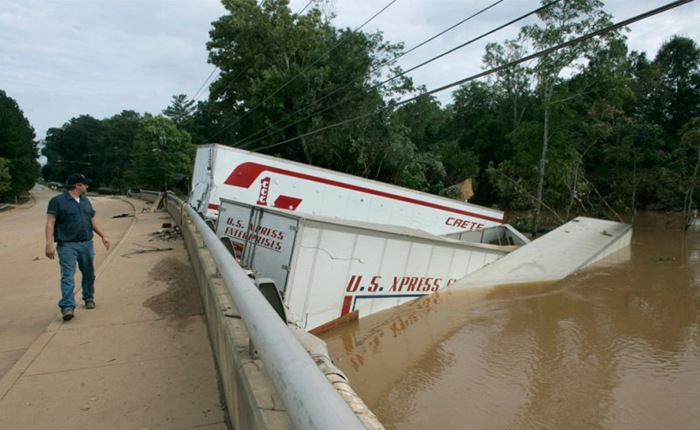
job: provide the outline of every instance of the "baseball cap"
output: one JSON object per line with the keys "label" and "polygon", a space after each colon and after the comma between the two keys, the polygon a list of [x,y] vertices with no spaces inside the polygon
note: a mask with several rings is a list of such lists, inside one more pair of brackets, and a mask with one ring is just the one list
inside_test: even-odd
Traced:
{"label": "baseball cap", "polygon": [[74,185],[80,183],[89,185],[92,181],[85,177],[83,174],[76,173],[70,175],[65,183],[69,186]]}

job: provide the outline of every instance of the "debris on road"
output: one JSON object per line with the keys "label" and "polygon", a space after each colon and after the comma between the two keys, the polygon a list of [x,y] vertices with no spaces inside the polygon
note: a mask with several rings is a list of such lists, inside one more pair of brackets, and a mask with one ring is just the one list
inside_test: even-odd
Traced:
{"label": "debris on road", "polygon": [[169,227],[150,234],[158,239],[170,241],[173,240],[177,240],[182,238],[182,234],[180,228],[176,226],[170,229],[171,223],[165,223],[162,227]]}
{"label": "debris on road", "polygon": [[136,244],[137,245],[148,249],[136,250],[132,251],[125,254],[122,254],[122,257],[128,257],[132,255],[138,255],[146,253],[171,251],[175,248],[169,247],[171,248],[160,248],[149,246],[144,245]]}

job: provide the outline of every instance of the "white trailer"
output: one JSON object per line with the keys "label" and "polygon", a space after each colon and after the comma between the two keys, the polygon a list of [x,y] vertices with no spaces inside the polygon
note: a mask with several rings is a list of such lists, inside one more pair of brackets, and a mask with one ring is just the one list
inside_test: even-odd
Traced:
{"label": "white trailer", "polygon": [[277,208],[342,219],[388,224],[419,229],[438,235],[485,228],[503,224],[504,220],[503,212],[460,201],[437,196],[287,160],[215,144],[206,144],[198,147],[196,156],[189,204],[206,218],[216,218],[221,198],[253,205]]}
{"label": "white trailer", "polygon": [[350,314],[366,316],[434,292],[502,257],[508,250],[493,245],[473,243],[432,235],[422,231],[401,227],[343,220],[250,205],[222,198],[216,231],[218,236],[229,242],[236,258],[257,277],[269,278],[273,280],[292,316],[291,320],[303,329],[313,329],[333,322]]}

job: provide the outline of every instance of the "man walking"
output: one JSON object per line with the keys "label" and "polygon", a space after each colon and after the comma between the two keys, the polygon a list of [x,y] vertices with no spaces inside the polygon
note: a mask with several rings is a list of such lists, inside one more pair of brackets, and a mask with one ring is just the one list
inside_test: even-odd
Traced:
{"label": "man walking", "polygon": [[90,181],[82,174],[72,174],[67,181],[67,190],[51,199],[48,205],[45,233],[46,237],[46,248],[45,253],[48,258],[53,260],[58,252],[61,275],[60,284],[62,297],[58,303],[61,310],[63,320],[67,321],[73,318],[76,305],[74,295],[75,283],[74,278],[77,265],[82,275],[81,285],[82,291],[82,296],[86,309],[95,309],[94,292],[95,275],[94,270],[94,261],[93,232],[97,233],[102,239],[105,249],[109,250],[110,240],[98,225],[94,217],[95,211],[86,195]]}

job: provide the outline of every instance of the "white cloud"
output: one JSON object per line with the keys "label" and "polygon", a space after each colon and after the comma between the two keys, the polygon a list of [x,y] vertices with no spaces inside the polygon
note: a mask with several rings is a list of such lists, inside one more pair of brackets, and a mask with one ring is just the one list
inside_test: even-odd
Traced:
{"label": "white cloud", "polygon": [[[227,12],[218,0],[4,0],[0,4],[0,88],[16,101],[36,130],[38,138],[43,138],[48,128],[60,126],[74,117],[87,114],[99,119],[115,115],[126,109],[157,114],[169,105],[173,95],[182,93],[193,96],[214,69],[207,62],[206,44],[211,23]],[[490,4],[493,0],[399,0],[364,27],[363,31],[383,31],[385,40],[405,43],[405,49],[409,49]],[[490,10],[402,58],[400,64],[405,70],[538,7],[538,0],[505,0]],[[652,59],[661,44],[677,33],[700,40],[696,22],[700,22],[700,9],[692,3],[633,25],[628,36],[631,49],[645,51]],[[500,32],[410,73],[416,84],[424,84],[429,90],[480,72],[484,45],[488,42],[501,42],[516,35],[519,25]],[[391,0],[335,0],[334,7],[337,17],[333,24],[339,27],[358,28]],[[608,0],[607,7],[617,21],[669,3],[653,0]],[[309,0],[292,0],[290,4],[293,11],[300,11]],[[440,96],[443,101],[450,98],[448,93]]]}
{"label": "white cloud", "polygon": [[211,23],[226,12],[218,0],[149,0],[145,1],[127,0],[5,0],[0,6],[0,89],[16,100],[35,129],[39,138],[43,138],[48,128],[60,126],[72,118],[86,113],[99,119],[117,114],[126,109],[144,112],[158,113],[168,106],[173,95],[196,91],[214,67],[207,64],[206,44]]}
{"label": "white cloud", "polygon": [[[399,0],[364,28],[365,32],[383,30],[385,39],[395,42],[401,41],[405,43],[405,49],[409,49],[497,2],[490,0],[465,1],[461,0]],[[542,3],[537,0],[507,0],[499,3],[401,59],[399,63],[404,70],[412,68],[439,54],[452,49],[540,7]],[[515,38],[520,27],[538,22],[535,17],[529,17],[462,48],[410,73],[416,84],[425,84],[428,89],[437,88],[481,72],[481,60],[487,43]],[[700,31],[695,23],[700,21],[700,8],[691,3],[635,23],[628,27],[631,31],[627,33],[629,49],[646,52],[649,58],[653,58],[662,43],[677,34],[688,36],[700,43]],[[356,28],[390,1],[384,0],[344,1],[339,0],[336,3],[337,25]],[[616,23],[665,5],[671,1],[647,0],[606,0],[605,10],[613,16],[612,21]],[[444,102],[449,102],[450,90],[435,95]],[[292,0],[292,6],[305,4],[307,0]]]}

